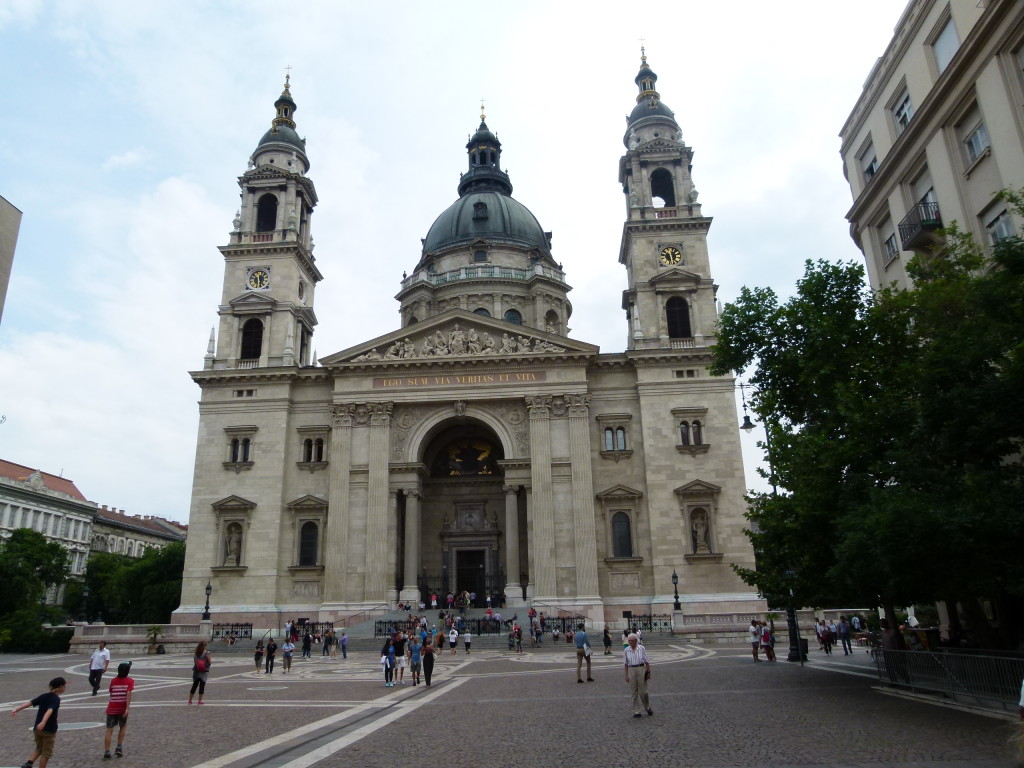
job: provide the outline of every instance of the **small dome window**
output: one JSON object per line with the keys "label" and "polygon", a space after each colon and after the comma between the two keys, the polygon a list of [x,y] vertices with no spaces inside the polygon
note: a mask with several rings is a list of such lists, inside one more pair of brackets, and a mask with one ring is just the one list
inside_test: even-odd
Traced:
{"label": "small dome window", "polygon": [[518,325],[522,325],[523,321],[521,313],[514,309],[509,309],[504,314],[504,321]]}
{"label": "small dome window", "polygon": [[473,255],[474,261],[477,262],[487,262],[487,252],[484,250],[476,250]]}
{"label": "small dome window", "polygon": [[488,208],[486,203],[482,202],[476,202],[473,206],[473,220],[486,220],[488,217]]}
{"label": "small dome window", "polygon": [[489,317],[491,316],[489,311],[486,308],[480,307],[476,309],[475,308],[474,313],[482,316]]}

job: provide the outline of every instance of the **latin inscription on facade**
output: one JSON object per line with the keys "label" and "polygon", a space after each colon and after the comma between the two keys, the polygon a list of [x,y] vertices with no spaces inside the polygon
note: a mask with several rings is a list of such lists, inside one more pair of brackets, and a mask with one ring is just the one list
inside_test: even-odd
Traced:
{"label": "latin inscription on facade", "polygon": [[503,373],[499,372],[470,374],[457,374],[399,377],[374,377],[373,382],[374,389],[391,389],[491,385],[504,386],[525,384],[546,381],[546,374],[543,370],[535,372],[515,372]]}

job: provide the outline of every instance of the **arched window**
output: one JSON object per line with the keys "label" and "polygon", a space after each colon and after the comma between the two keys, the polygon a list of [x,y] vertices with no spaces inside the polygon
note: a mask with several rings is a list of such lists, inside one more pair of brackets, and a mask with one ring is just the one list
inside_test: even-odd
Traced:
{"label": "arched window", "polygon": [[318,545],[318,527],[315,522],[309,521],[303,524],[300,530],[299,557],[299,566],[313,566],[317,565]]}
{"label": "arched window", "polygon": [[560,333],[560,321],[558,313],[553,310],[549,310],[545,316],[545,331],[549,333]]}
{"label": "arched window", "polygon": [[670,172],[663,168],[658,168],[651,175],[651,191],[654,207],[675,207],[676,203],[673,178]]}
{"label": "arched window", "polygon": [[123,539],[118,539],[117,544],[117,553],[124,553],[125,549],[125,543]]}
{"label": "arched window", "polygon": [[308,438],[304,441],[303,452],[303,461],[308,463],[313,461],[313,439]]}
{"label": "arched window", "polygon": [[680,444],[684,446],[690,445],[690,424],[686,421],[682,421],[679,426],[680,440]]}
{"label": "arched window", "polygon": [[241,441],[237,438],[231,439],[231,453],[230,462],[236,462],[240,461],[240,457],[241,453],[240,451]]}
{"label": "arched window", "polygon": [[703,442],[703,430],[701,422],[695,420],[691,425],[693,440],[693,445],[701,445]]}
{"label": "arched window", "polygon": [[491,316],[489,311],[482,307],[480,307],[476,309],[475,308],[474,313],[482,316],[489,317]]}
{"label": "arched window", "polygon": [[250,459],[250,454],[251,442],[249,438],[243,438],[241,441],[240,461],[244,462],[248,462]]}
{"label": "arched window", "polygon": [[688,305],[685,299],[678,297],[672,297],[666,303],[666,317],[669,338],[679,339],[692,337]]}
{"label": "arched window", "polygon": [[514,309],[509,309],[504,314],[504,321],[518,325],[522,325],[523,321],[521,313]]}
{"label": "arched window", "polygon": [[268,193],[261,196],[258,201],[257,206],[257,215],[256,232],[268,232],[276,230],[278,202],[276,195]]}
{"label": "arched window", "polygon": [[317,438],[314,442],[313,461],[318,462],[324,462],[324,440],[321,438]]}
{"label": "arched window", "polygon": [[620,427],[615,430],[615,450],[622,451],[626,450],[626,441],[624,428]]}
{"label": "arched window", "polygon": [[413,315],[409,317],[408,325],[416,324],[415,323],[419,322],[417,317],[415,315]]}
{"label": "arched window", "polygon": [[240,358],[244,360],[257,360],[261,357],[263,333],[263,324],[259,319],[253,318],[249,318],[243,326]]}
{"label": "arched window", "polygon": [[612,541],[613,557],[633,557],[631,534],[631,523],[628,513],[619,511],[615,513],[612,517],[611,525],[612,529]]}
{"label": "arched window", "polygon": [[614,450],[614,434],[612,428],[606,428],[604,431],[604,450],[610,451]]}

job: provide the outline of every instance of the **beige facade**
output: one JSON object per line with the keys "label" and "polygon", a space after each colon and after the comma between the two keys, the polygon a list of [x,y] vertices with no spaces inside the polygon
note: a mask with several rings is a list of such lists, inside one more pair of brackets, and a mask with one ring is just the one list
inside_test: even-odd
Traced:
{"label": "beige facade", "polygon": [[627,350],[610,355],[568,335],[570,285],[550,249],[551,236],[511,194],[513,185],[501,167],[501,144],[483,120],[467,147],[468,169],[460,176],[458,196],[427,232],[419,258],[398,288],[402,328],[314,361],[309,353],[314,324],[313,289],[322,276],[313,256],[310,222],[316,198],[288,87],[276,103],[277,114],[240,181],[243,200],[228,247],[218,335],[211,339],[203,370],[191,374],[203,391],[182,601],[175,620],[186,623],[202,610],[209,581],[214,620],[244,620],[268,627],[294,616],[325,619],[457,590],[506,595],[508,604],[577,610],[600,622],[620,618],[623,611],[670,612],[674,570],[688,615],[750,615],[765,607],[729,567],[754,563],[744,533],[745,489],[732,378],[708,376],[717,318],[706,236],[712,220],[703,215],[690,174],[691,150],[654,86],[656,78],[644,59],[620,168],[625,215],[620,257],[627,277],[623,300]]}
{"label": "beige facade", "polygon": [[[7,539],[15,529],[26,528],[42,533],[47,540],[59,543],[68,551],[71,577],[76,580],[84,576],[89,555],[96,504],[87,500],[73,482],[65,478],[11,462],[0,460],[0,538]],[[51,589],[46,596],[49,603],[62,602],[64,586],[56,590]]]}
{"label": "beige facade", "polygon": [[141,557],[147,549],[161,549],[169,543],[186,541],[187,528],[176,523],[156,516],[130,515],[120,510],[103,505],[96,509],[92,530],[91,545],[92,551],[120,554],[135,558]]}
{"label": "beige facade", "polygon": [[855,201],[848,214],[852,237],[864,253],[870,286],[910,285],[904,266],[915,253],[932,247],[938,241],[934,231],[955,221],[981,243],[990,244],[1017,232],[1022,224],[995,195],[1006,186],[1021,186],[1024,173],[1024,6],[1017,0],[990,0],[978,3],[961,0],[911,0],[899,21],[892,40],[869,74],[863,92],[841,132],[844,169]]}
{"label": "beige facade", "polygon": [[21,219],[22,213],[5,199],[0,196],[0,320],[2,320],[3,310],[8,286],[12,269],[15,250]]}

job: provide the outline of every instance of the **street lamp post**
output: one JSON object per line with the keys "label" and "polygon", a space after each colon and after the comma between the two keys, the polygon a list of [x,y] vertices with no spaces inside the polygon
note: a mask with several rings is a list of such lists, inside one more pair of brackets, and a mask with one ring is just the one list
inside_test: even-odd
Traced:
{"label": "street lamp post", "polygon": [[[803,656],[800,641],[795,609],[793,605],[793,591],[790,587],[790,599],[786,610],[789,641],[790,646],[787,661],[799,661],[803,666]],[[772,451],[769,430],[766,424],[764,431],[765,435],[766,458],[773,495],[777,497],[777,489],[771,455]],[[745,401],[745,384],[740,383],[741,397],[744,415],[740,429],[749,434],[755,427],[747,412],[747,405]],[[793,571],[787,570],[784,574],[790,578],[795,575]]]}
{"label": "street lamp post", "polygon": [[80,620],[88,624],[88,601],[90,592],[87,584],[83,586],[82,595],[82,605],[80,615]]}
{"label": "street lamp post", "polygon": [[674,586],[674,604],[673,611],[682,611],[678,590],[678,586],[679,578],[674,568],[671,579]]}
{"label": "street lamp post", "polygon": [[211,617],[210,610],[210,597],[212,593],[212,586],[209,579],[205,589],[206,601],[202,618],[203,621],[209,621]]}

